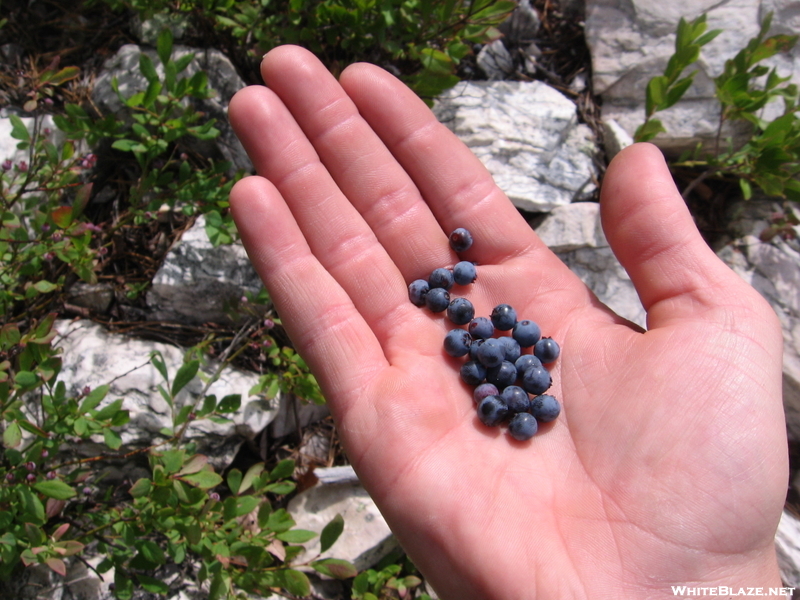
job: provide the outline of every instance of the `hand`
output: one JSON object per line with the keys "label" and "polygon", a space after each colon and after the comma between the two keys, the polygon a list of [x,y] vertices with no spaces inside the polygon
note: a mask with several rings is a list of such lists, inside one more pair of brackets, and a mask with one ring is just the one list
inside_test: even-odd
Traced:
{"label": "hand", "polygon": [[[245,245],[293,341],[317,377],[334,415],[349,459],[408,554],[444,599],[675,598],[670,586],[781,586],[772,543],[786,492],[788,467],[781,389],[782,336],[775,315],[758,294],[718,260],[699,235],[657,148],[635,144],[616,157],[605,175],[601,203],[603,224],[610,244],[635,285],[649,318],[647,333],[612,313],[544,246],[470,151],[400,82],[374,65],[349,66],[337,82],[311,54],[296,47],[279,47],[265,57],[261,72],[268,86],[243,89],[230,104],[230,119],[260,175],[240,180],[231,194],[232,210]],[[460,225],[469,229],[476,241],[465,257],[479,263],[477,280],[465,293],[481,316],[503,301],[515,307],[520,318],[531,318],[562,345],[551,392],[563,402],[563,413],[551,427],[524,444],[478,423],[470,389],[459,381],[458,364],[441,350],[447,321],[408,302],[407,283],[457,261],[446,235]]]}

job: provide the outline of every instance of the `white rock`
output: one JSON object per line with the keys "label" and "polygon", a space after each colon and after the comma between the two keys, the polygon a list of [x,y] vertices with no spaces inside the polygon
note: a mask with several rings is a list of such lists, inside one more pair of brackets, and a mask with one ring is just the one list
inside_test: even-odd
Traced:
{"label": "white rock", "polygon": [[[163,356],[171,381],[183,361],[184,350],[172,345],[136,339],[128,336],[111,334],[91,321],[57,321],[55,327],[59,334],[54,344],[63,350],[64,363],[59,377],[71,394],[78,394],[86,386],[93,388],[110,383],[110,390],[101,406],[123,397],[123,408],[130,411],[130,422],[119,431],[124,445],[134,447],[148,446],[162,438],[161,429],[172,426],[171,410],[157,389],[157,385],[165,385],[163,378],[150,362],[151,352],[158,351]],[[231,423],[218,424],[205,419],[194,421],[186,430],[186,438],[197,442],[200,452],[208,455],[216,468],[226,468],[242,441],[253,438],[268,425],[275,412],[269,402],[261,398],[249,396],[249,391],[258,379],[257,375],[228,367],[223,370],[221,376],[205,391],[205,395],[216,395],[218,401],[228,394],[242,394],[241,409],[228,415]],[[196,377],[176,397],[176,407],[195,402],[203,392],[204,384]]]}
{"label": "white rock", "polygon": [[147,297],[152,319],[197,324],[209,322],[229,323],[233,320],[231,309],[238,306],[245,292],[258,293],[262,283],[241,243],[213,247],[205,230],[205,218],[201,215],[193,225],[170,250],[154,278]]}
{"label": "white rock", "polygon": [[579,202],[554,209],[536,229],[537,234],[592,291],[600,301],[620,316],[646,329],[646,314],[630,278],[611,250],[604,235],[600,221],[599,204],[590,202]]}
{"label": "white rock", "polygon": [[595,147],[591,130],[578,122],[575,104],[558,91],[541,82],[462,82],[441,96],[433,108],[439,120],[451,129],[485,165],[499,186],[517,207],[532,212],[545,212],[592,194],[596,172],[592,159]]}
{"label": "white rock", "polygon": [[[321,484],[302,492],[290,501],[288,510],[297,523],[297,528],[319,532],[338,514],[342,515],[345,525],[342,535],[329,550],[319,558],[337,558],[350,561],[360,570],[370,568],[399,545],[376,505],[354,475],[343,475],[343,469],[337,469],[335,483]],[[297,558],[297,563],[316,558],[319,553],[319,537],[305,544],[306,552]],[[328,479],[324,469],[316,469],[315,473],[321,482]]]}
{"label": "white rock", "polygon": [[613,118],[604,118],[602,123],[604,132],[604,143],[607,157],[609,161],[615,157],[621,150],[633,144],[634,140],[622,126]]}

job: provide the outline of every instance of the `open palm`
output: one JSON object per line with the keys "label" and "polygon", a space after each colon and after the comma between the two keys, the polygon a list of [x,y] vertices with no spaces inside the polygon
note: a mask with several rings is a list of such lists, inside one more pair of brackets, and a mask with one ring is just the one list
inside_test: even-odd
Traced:
{"label": "open palm", "polygon": [[[780,586],[772,542],[786,489],[786,447],[781,400],[781,335],[775,316],[761,298],[718,260],[701,239],[656,148],[638,144],[618,155],[607,172],[600,205],[608,240],[636,287],[648,315],[647,333],[610,312],[539,240],[477,160],[403,84],[374,65],[349,66],[337,82],[311,54],[297,47],[280,47],[266,56],[261,70],[268,87],[250,87],[238,93],[230,105],[230,119],[260,174],[238,182],[231,195],[232,210],[245,244],[293,341],[320,381],[355,469],[402,544],[444,599],[635,598],[673,597],[671,585]],[[477,241],[463,256],[478,263],[478,281],[463,291],[483,316],[500,302],[514,305],[520,318],[534,319],[564,350],[553,370],[553,392],[563,403],[562,416],[524,444],[478,422],[470,390],[458,377],[459,362],[441,350],[448,321],[408,302],[407,283],[457,261],[446,234],[463,225]]]}

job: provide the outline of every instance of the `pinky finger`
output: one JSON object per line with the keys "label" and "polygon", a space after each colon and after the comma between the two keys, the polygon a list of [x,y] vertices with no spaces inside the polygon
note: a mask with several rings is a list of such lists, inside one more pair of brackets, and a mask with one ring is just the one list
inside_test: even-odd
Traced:
{"label": "pinky finger", "polygon": [[381,345],[346,293],[315,257],[284,200],[273,184],[264,178],[253,175],[237,182],[230,195],[232,213],[251,261],[266,287],[288,334],[296,348],[315,374],[335,414],[349,409],[343,403],[356,397],[367,381],[388,365]]}

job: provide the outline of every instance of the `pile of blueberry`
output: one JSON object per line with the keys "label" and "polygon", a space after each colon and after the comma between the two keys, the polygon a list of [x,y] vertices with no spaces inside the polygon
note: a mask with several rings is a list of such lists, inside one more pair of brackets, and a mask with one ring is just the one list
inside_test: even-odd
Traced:
{"label": "pile of blueberry", "polygon": [[[419,279],[412,282],[408,287],[410,301],[417,306],[424,307],[435,313],[446,312],[447,317],[454,325],[467,327],[452,329],[445,335],[444,348],[449,356],[467,358],[460,370],[461,380],[474,387],[474,395],[479,419],[487,426],[497,426],[507,422],[509,435],[520,441],[528,440],[537,432],[539,423],[553,421],[561,413],[560,401],[546,392],[552,384],[552,378],[545,365],[551,364],[560,356],[559,344],[550,337],[542,337],[539,325],[528,319],[518,320],[515,309],[507,304],[497,304],[489,317],[475,316],[474,307],[468,299],[458,297],[451,299],[450,292],[454,285],[469,285],[477,279],[477,270],[474,262],[460,261],[452,269],[436,268],[427,280]],[[472,245],[473,238],[467,229],[458,228],[450,236],[450,247],[457,252],[463,252]]]}

